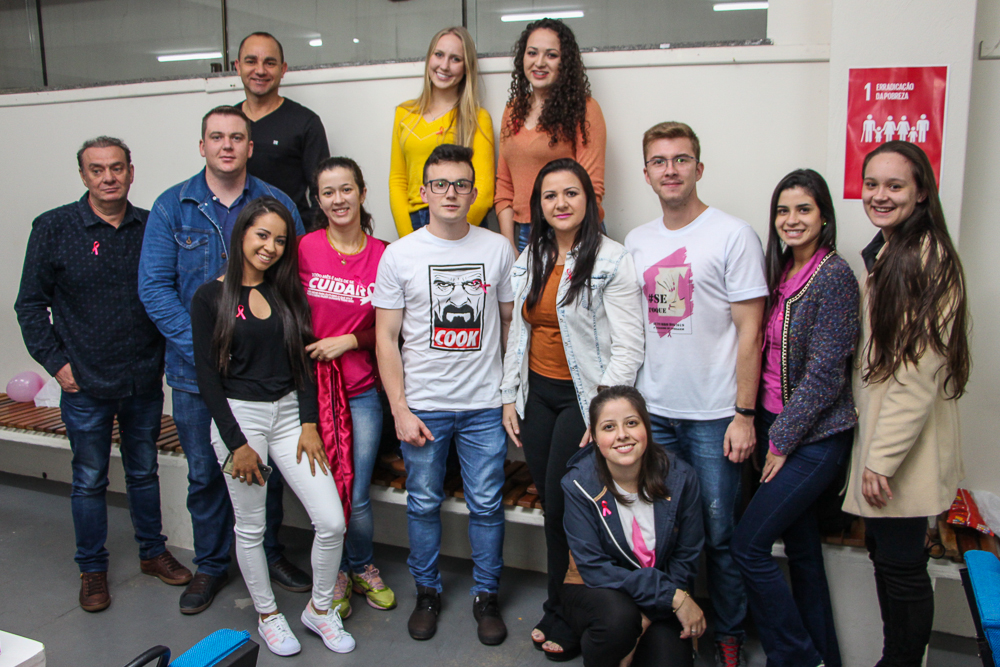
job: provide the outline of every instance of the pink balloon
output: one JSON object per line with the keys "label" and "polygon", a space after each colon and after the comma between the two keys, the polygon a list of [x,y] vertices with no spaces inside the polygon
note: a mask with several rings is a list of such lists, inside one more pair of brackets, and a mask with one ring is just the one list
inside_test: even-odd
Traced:
{"label": "pink balloon", "polygon": [[27,371],[16,375],[6,384],[6,392],[9,397],[15,401],[20,402],[31,402],[46,383],[36,372]]}

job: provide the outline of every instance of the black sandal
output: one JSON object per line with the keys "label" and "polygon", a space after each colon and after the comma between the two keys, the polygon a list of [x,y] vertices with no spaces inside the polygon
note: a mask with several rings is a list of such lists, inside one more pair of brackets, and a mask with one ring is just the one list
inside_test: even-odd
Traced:
{"label": "black sandal", "polygon": [[536,650],[543,651],[542,645],[547,641],[549,641],[549,635],[552,630],[554,619],[547,611],[532,630],[532,634],[535,630],[539,630],[546,637],[540,641],[535,640],[534,636],[530,636],[533,644]]}
{"label": "black sandal", "polygon": [[547,659],[556,662],[563,662],[571,660],[580,655],[581,649],[579,640],[565,621],[560,616],[555,616],[550,626],[550,632],[546,633],[546,640],[558,645],[562,648],[562,651],[548,651],[540,647]]}

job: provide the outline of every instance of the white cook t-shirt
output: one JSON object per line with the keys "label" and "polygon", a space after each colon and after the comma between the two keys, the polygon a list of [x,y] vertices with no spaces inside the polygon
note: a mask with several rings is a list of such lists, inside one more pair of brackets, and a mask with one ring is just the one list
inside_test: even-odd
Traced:
{"label": "white cook t-shirt", "polygon": [[511,244],[499,234],[471,225],[466,236],[456,241],[436,237],[425,227],[389,245],[379,265],[372,302],[376,308],[403,309],[402,334],[404,341],[402,352],[405,397],[410,410],[441,411],[461,411],[501,407],[500,382],[502,377],[499,303],[511,303],[514,299],[510,277],[515,258]]}
{"label": "white cook t-shirt", "polygon": [[660,218],[634,229],[625,239],[625,246],[633,257],[646,304],[646,353],[635,385],[645,397],[650,413],[676,419],[711,420],[734,416],[736,396],[737,331],[732,319],[730,303],[767,296],[763,249],[756,232],[744,221],[710,206],[700,216],[680,230],[667,230]]}

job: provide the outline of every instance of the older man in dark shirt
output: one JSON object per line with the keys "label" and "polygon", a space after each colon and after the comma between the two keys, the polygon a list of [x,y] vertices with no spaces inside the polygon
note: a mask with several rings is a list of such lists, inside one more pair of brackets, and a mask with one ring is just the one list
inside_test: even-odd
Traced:
{"label": "older man in dark shirt", "polygon": [[126,488],[142,571],[172,585],[185,585],[193,575],[165,549],[166,537],[162,534],[156,441],[159,435],[163,400],[162,384],[164,341],[138,297],[138,265],[148,211],[133,207],[127,198],[134,174],[129,148],[120,140],[108,136],[86,141],[78,153],[79,172],[88,191],[80,200],[44,213],[33,222],[15,308],[28,352],[59,382],[62,389],[61,409],[73,453],[73,481],[71,499],[77,546],[75,558],[81,572],[80,606],[95,613],[111,605],[106,575],[108,566],[106,493],[113,421],[118,420]]}

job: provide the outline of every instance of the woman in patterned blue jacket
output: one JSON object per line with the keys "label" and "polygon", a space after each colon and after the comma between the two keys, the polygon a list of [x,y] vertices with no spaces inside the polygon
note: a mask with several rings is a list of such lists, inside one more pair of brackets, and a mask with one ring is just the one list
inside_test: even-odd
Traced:
{"label": "woman in patterned blue jacket", "polygon": [[[851,268],[836,252],[836,219],[829,190],[823,178],[813,170],[797,170],[787,175],[777,186],[772,197],[766,260],[769,294],[764,325],[762,371],[756,422],[759,460],[762,464],[761,485],[738,524],[732,542],[733,556],[745,579],[749,603],[769,665],[785,667],[840,667],[841,662],[823,562],[815,501],[838,476],[849,458],[856,418],[848,371],[858,336],[859,288]],[[791,589],[770,553],[777,538],[783,539],[792,581]]]}

